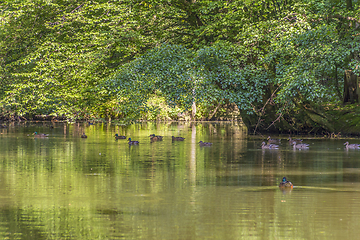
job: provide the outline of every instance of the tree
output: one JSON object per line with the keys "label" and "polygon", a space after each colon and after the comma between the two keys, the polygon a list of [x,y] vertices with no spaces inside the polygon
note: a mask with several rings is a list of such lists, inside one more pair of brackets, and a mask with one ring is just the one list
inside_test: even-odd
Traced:
{"label": "tree", "polygon": [[132,116],[138,116],[147,109],[146,101],[150,94],[159,94],[166,97],[168,104],[181,106],[185,109],[189,109],[194,101],[209,106],[215,104],[229,102],[236,103],[241,109],[246,110],[251,109],[253,103],[260,100],[263,85],[256,83],[254,76],[251,76],[254,70],[249,68],[241,72],[236,65],[237,61],[225,45],[220,43],[211,47],[206,47],[202,48],[197,51],[192,51],[181,46],[175,45],[164,44],[147,52],[147,53],[133,61],[121,67],[117,73],[107,81],[107,87],[117,95],[121,104],[122,110]]}
{"label": "tree", "polygon": [[104,114],[111,105],[111,99],[105,93],[98,90],[96,86],[118,66],[134,56],[142,45],[148,40],[137,36],[136,25],[126,3],[118,4],[111,2],[96,1],[86,2],[76,0],[66,1],[53,1],[49,3],[40,1],[20,1],[8,2],[6,8],[2,13],[3,21],[1,32],[1,60],[2,80],[4,84],[0,93],[3,110],[2,114],[8,113],[22,116],[38,114],[50,114],[65,115],[69,117],[83,117],[89,114],[100,116]]}
{"label": "tree", "polygon": [[[251,130],[273,128],[284,131],[301,127],[307,128],[315,123],[330,130],[330,124],[321,107],[326,103],[338,104],[342,97],[343,74],[346,70],[358,75],[359,31],[358,2],[341,0],[313,1],[289,0],[285,1],[269,0],[258,1],[156,0],[109,2],[99,0],[88,2],[75,0],[46,2],[40,1],[7,2],[5,10],[1,12],[2,22],[0,32],[1,78],[2,83],[0,93],[3,110],[15,115],[56,114],[76,117],[126,115],[130,118],[135,117],[136,108],[141,107],[139,112],[146,110],[144,103],[147,97],[157,95],[165,96],[169,104],[176,104],[184,109],[189,108],[189,103],[196,103],[214,110],[226,103],[236,103],[242,110],[242,117]],[[139,76],[133,69],[145,74]]]}

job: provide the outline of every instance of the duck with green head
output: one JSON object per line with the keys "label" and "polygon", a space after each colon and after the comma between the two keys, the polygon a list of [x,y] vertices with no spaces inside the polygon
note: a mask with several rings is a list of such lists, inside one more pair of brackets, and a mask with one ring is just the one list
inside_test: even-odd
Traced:
{"label": "duck with green head", "polygon": [[81,138],[87,138],[87,134],[86,136],[84,132],[81,136]]}
{"label": "duck with green head", "polygon": [[132,141],[130,137],[128,140],[128,144],[131,145],[138,145],[139,143],[139,141]]}
{"label": "duck with green head", "polygon": [[117,134],[115,134],[115,139],[126,139],[126,136],[120,136]]}
{"label": "duck with green head", "polygon": [[289,181],[287,181],[286,177],[283,177],[282,182],[280,182],[279,187],[283,189],[293,189],[293,184]]}
{"label": "duck with green head", "polygon": [[155,134],[151,134],[150,136],[150,140],[153,141],[162,141],[163,140],[163,136],[156,136]]}
{"label": "duck with green head", "polygon": [[35,138],[40,138],[47,137],[50,135],[48,134],[39,134],[36,132],[35,132],[31,135],[34,135]]}

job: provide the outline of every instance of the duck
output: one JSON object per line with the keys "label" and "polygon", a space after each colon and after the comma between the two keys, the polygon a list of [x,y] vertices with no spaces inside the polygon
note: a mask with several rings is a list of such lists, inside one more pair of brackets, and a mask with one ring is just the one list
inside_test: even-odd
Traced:
{"label": "duck", "polygon": [[181,137],[176,137],[172,136],[172,141],[184,141],[185,138]]}
{"label": "duck", "polygon": [[346,149],[360,149],[360,144],[349,144],[349,142],[345,142],[344,144]]}
{"label": "duck", "polygon": [[301,139],[292,139],[290,136],[289,138],[288,141],[289,139],[289,144],[292,145],[293,145],[294,141],[296,143],[302,143],[303,140]]}
{"label": "duck", "polygon": [[138,145],[139,143],[139,141],[132,141],[130,137],[128,140],[128,144],[131,145]]}
{"label": "duck", "polygon": [[271,138],[269,135],[267,139],[268,143],[280,143],[281,139],[271,139]]}
{"label": "duck", "polygon": [[279,145],[273,144],[268,144],[267,146],[265,142],[262,142],[262,146],[261,144],[262,149],[278,149]]}
{"label": "duck", "polygon": [[162,141],[163,137],[164,136],[155,136],[155,134],[151,134],[150,137],[151,137],[150,140],[153,141]]}
{"label": "duck", "polygon": [[283,177],[282,181],[279,185],[279,188],[288,188],[293,189],[293,184],[289,181],[287,181],[286,177]]}
{"label": "duck", "polygon": [[84,132],[81,136],[81,138],[87,138],[87,134],[86,136]]}
{"label": "duck", "polygon": [[305,144],[305,143],[298,144],[295,142],[292,143],[294,149],[309,149],[309,144]]}
{"label": "duck", "polygon": [[36,132],[35,132],[31,135],[35,135],[33,136],[37,138],[47,137],[50,135],[48,134],[39,134]]}
{"label": "duck", "polygon": [[126,139],[126,136],[120,136],[117,134],[116,133],[114,137],[116,138],[114,139]]}
{"label": "duck", "polygon": [[199,144],[201,146],[211,146],[212,144],[213,143],[200,141]]}

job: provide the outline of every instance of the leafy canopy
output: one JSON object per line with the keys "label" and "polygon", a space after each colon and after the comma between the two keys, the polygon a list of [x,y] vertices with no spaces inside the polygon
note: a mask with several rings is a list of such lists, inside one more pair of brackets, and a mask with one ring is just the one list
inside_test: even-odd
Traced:
{"label": "leafy canopy", "polygon": [[234,102],[244,110],[252,109],[252,103],[255,101],[261,101],[261,93],[266,81],[262,84],[256,81],[253,68],[249,67],[241,71],[236,64],[238,62],[228,48],[232,46],[223,47],[225,46],[219,43],[210,47],[205,47],[195,51],[190,50],[180,45],[165,44],[148,51],[146,54],[127,64],[123,65],[115,75],[108,79],[106,86],[114,92],[118,96],[125,111],[146,111],[146,101],[151,94],[160,94],[166,97],[168,104],[172,105],[176,104],[186,109],[190,107],[193,101],[207,105],[222,102]]}

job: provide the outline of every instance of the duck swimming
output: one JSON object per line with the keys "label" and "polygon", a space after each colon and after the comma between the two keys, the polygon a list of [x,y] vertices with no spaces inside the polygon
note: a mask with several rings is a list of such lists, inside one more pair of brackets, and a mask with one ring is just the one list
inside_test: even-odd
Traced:
{"label": "duck swimming", "polygon": [[181,137],[176,137],[172,136],[172,141],[184,141],[185,138]]}
{"label": "duck swimming", "polygon": [[269,135],[267,139],[268,143],[280,143],[281,141],[281,139],[271,139],[271,138]]}
{"label": "duck swimming", "polygon": [[114,139],[126,139],[126,136],[120,136],[117,134],[116,133],[114,137],[116,138]]}
{"label": "duck swimming", "polygon": [[279,185],[280,188],[288,188],[293,189],[293,184],[289,181],[287,181],[286,177],[283,177],[282,181]]}
{"label": "duck swimming", "polygon": [[151,137],[150,140],[153,141],[162,141],[163,137],[164,136],[156,136],[155,134],[151,134],[150,137]]}
{"label": "duck swimming", "polygon": [[298,144],[298,143],[302,143],[303,140],[301,139],[292,139],[290,136],[289,138],[288,141],[289,139],[289,144],[292,145],[293,145],[294,142]]}
{"label": "duck swimming", "polygon": [[346,149],[360,149],[360,144],[349,144],[349,142],[345,142],[344,144]]}
{"label": "duck swimming", "polygon": [[264,142],[262,142],[261,148],[264,149],[278,149],[279,145],[273,144],[268,144],[268,145]]}
{"label": "duck swimming", "polygon": [[199,144],[201,146],[211,146],[212,144],[213,143],[200,141]]}
{"label": "duck swimming", "polygon": [[303,144],[298,144],[295,142],[292,143],[294,149],[309,149],[309,144],[301,143]]}
{"label": "duck swimming", "polygon": [[35,132],[31,135],[35,135],[33,136],[37,138],[47,137],[50,135],[48,134],[39,134],[36,132]]}
{"label": "duck swimming", "polygon": [[132,141],[130,137],[128,140],[128,144],[131,145],[138,145],[139,143],[139,141]]}

